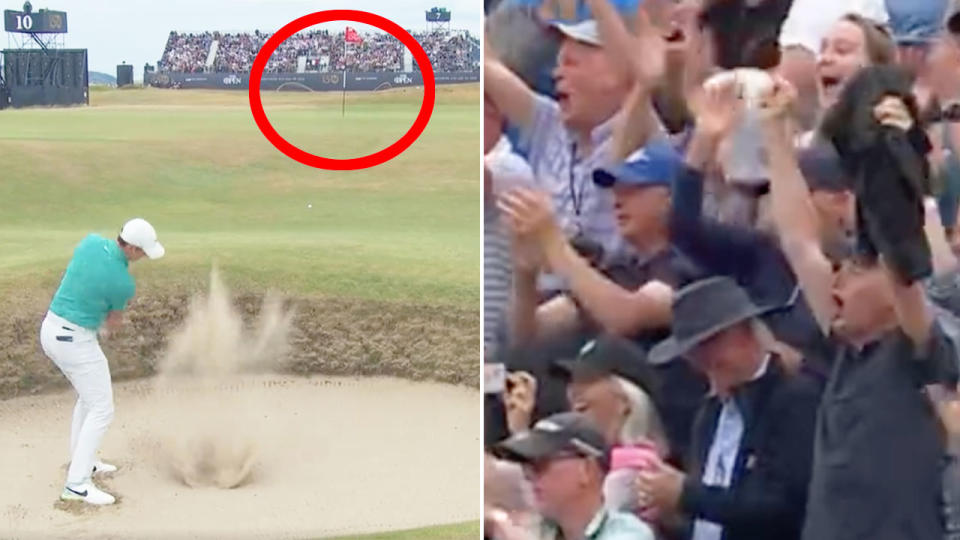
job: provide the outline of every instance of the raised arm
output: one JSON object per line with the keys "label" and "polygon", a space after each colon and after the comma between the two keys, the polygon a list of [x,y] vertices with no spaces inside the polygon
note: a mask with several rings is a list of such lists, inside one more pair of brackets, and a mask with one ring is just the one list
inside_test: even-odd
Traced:
{"label": "raised arm", "polygon": [[769,160],[773,214],[783,250],[800,283],[808,303],[822,331],[828,334],[837,309],[832,297],[833,274],[831,265],[821,248],[818,231],[817,216],[806,184],[798,165],[789,127],[788,110],[795,98],[795,92],[788,82],[778,80],[771,95],[767,96],[762,105],[764,133]]}
{"label": "raised arm", "polygon": [[597,22],[605,51],[610,55],[614,65],[624,66],[633,81],[633,86],[621,108],[621,117],[615,126],[611,154],[613,160],[620,161],[645,144],[649,137],[658,130],[659,124],[652,101],[653,92],[663,79],[665,68],[666,44],[650,21],[645,11],[641,7],[636,14],[635,35],[630,34],[619,15],[608,0],[587,0]]}
{"label": "raised arm", "polygon": [[[670,226],[673,244],[690,257],[707,272],[731,276],[743,283],[753,282],[758,268],[769,267],[770,256],[776,256],[780,260],[779,252],[770,236],[756,229],[722,223],[702,216],[704,172],[713,161],[720,141],[740,117],[743,102],[737,97],[735,81],[730,81],[708,89],[704,94],[693,133],[688,144],[684,166],[674,182],[671,200]],[[776,268],[783,268],[782,264],[776,264]]]}
{"label": "raised arm", "polygon": [[546,260],[546,265],[554,272],[566,280],[571,291],[586,311],[605,331],[626,337],[645,328],[659,328],[670,324],[671,317],[672,289],[661,282],[651,282],[635,291],[626,290],[608,279],[577,254],[554,221],[548,195],[518,188],[501,198],[500,206],[515,233],[535,237]]}
{"label": "raised arm", "polygon": [[535,93],[525,84],[521,78],[511,71],[498,58],[487,35],[485,39],[484,56],[484,91],[510,122],[523,129],[529,128],[533,120]]}

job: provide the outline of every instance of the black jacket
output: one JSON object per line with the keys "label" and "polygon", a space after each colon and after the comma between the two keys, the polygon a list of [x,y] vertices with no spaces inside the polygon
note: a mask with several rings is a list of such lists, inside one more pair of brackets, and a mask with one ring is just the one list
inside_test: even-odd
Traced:
{"label": "black jacket", "polygon": [[[821,130],[833,143],[845,167],[853,179],[853,188],[857,196],[858,246],[866,255],[882,254],[904,283],[908,284],[932,275],[930,250],[924,230],[923,196],[930,192],[929,169],[925,156],[932,147],[920,125],[917,104],[912,92],[912,82],[909,76],[899,68],[888,66],[873,66],[861,70],[846,86],[838,102],[828,112]],[[908,132],[879,124],[874,117],[874,108],[886,95],[901,98],[906,105],[914,121],[914,127]]]}
{"label": "black jacket", "polygon": [[744,418],[744,428],[729,488],[707,487],[700,482],[722,408],[720,400],[715,396],[707,399],[694,426],[692,461],[687,468],[688,474],[681,497],[681,509],[690,519],[690,535],[693,520],[701,519],[717,523],[724,528],[723,540],[795,540],[800,538],[804,517],[808,485],[811,471],[816,416],[824,381],[819,377],[805,371],[795,375],[787,374],[776,359],[772,359],[764,375],[740,388],[734,397]]}

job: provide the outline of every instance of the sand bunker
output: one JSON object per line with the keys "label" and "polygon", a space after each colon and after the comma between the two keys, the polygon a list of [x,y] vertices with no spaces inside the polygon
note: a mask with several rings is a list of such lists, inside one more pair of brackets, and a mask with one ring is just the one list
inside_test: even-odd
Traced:
{"label": "sand bunker", "polygon": [[[356,379],[247,376],[216,389],[184,387],[170,392],[159,407],[150,381],[115,384],[116,418],[105,438],[102,455],[122,469],[101,483],[121,499],[113,508],[65,507],[56,503],[65,475],[72,392],[0,401],[0,476],[6,480],[0,495],[0,538],[300,538],[394,529],[479,519],[478,505],[481,498],[479,396],[476,391],[445,385],[372,378]],[[258,434],[257,458],[247,482],[233,489],[191,488],[172,473],[155,445],[156,433],[172,429],[184,413],[239,400],[261,403],[257,414],[248,417],[245,432]]]}
{"label": "sand bunker", "polygon": [[286,353],[292,314],[283,310],[279,299],[268,297],[255,327],[246,330],[222,283],[213,275],[209,295],[194,298],[182,327],[174,333],[154,379],[115,384],[116,417],[104,440],[101,457],[120,466],[119,472],[96,481],[119,499],[115,506],[99,507],[58,501],[66,469],[70,419],[75,398],[73,392],[0,401],[0,475],[7,483],[0,493],[0,536],[22,538],[303,538],[407,528],[478,519],[481,481],[477,449],[480,445],[479,392],[459,387],[382,378],[301,378],[269,374]]}

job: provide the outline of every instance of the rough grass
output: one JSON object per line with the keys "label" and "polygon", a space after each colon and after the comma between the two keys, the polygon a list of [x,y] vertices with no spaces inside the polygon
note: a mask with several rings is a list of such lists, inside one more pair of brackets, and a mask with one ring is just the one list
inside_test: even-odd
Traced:
{"label": "rough grass", "polygon": [[[289,370],[385,374],[477,385],[480,342],[480,141],[479,86],[438,87],[436,111],[425,133],[405,154],[377,168],[353,172],[320,171],[293,162],[274,149],[255,128],[244,91],[94,90],[89,108],[5,110],[0,115],[0,295],[6,300],[0,320],[0,398],[47,388],[59,379],[37,346],[39,323],[75,245],[88,231],[113,236],[125,219],[140,215],[155,224],[168,251],[164,260],[137,262],[132,268],[138,283],[138,296],[129,313],[130,326],[105,348],[119,377],[147,376],[163,342],[162,331],[174,324],[189,293],[205,286],[210,268],[216,263],[241,305],[271,289],[279,290],[302,306],[298,327],[305,333]],[[370,153],[388,145],[409,127],[420,105],[421,92],[409,90],[347,95],[347,117],[340,118],[340,94],[268,93],[263,96],[268,116],[281,134],[311,152],[340,159]]]}

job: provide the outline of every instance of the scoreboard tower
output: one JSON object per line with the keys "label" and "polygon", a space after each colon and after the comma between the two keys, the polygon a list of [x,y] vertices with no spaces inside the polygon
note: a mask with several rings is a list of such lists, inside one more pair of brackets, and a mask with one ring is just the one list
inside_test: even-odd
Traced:
{"label": "scoreboard tower", "polygon": [[447,8],[441,7],[435,7],[425,12],[425,17],[428,24],[428,30],[431,32],[435,32],[441,30],[449,31],[451,20],[451,13]]}
{"label": "scoreboard tower", "polygon": [[35,12],[28,0],[20,11],[4,10],[4,28],[8,35],[8,41],[14,41],[16,48],[3,49],[3,67],[0,82],[0,109],[5,105],[14,107],[41,106],[60,106],[89,104],[89,86],[86,49],[67,49],[63,47],[63,38],[67,31],[67,12],[42,9]]}

